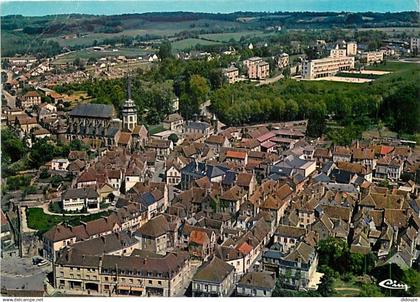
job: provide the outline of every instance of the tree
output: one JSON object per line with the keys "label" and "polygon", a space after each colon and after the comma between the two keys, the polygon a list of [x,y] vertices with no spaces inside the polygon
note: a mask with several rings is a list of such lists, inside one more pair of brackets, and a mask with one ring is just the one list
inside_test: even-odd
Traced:
{"label": "tree", "polygon": [[166,40],[161,43],[159,48],[158,57],[162,60],[173,57],[172,56],[172,50],[171,43],[168,41]]}
{"label": "tree", "polygon": [[324,240],[319,241],[317,246],[317,250],[319,254],[319,265],[326,265],[334,270],[339,271],[337,272],[343,273],[348,270],[348,264],[349,258],[348,260],[349,249],[346,241],[338,238],[331,237]]}
{"label": "tree", "polygon": [[283,76],[286,78],[290,78],[291,74],[291,70],[290,66],[288,66],[284,68],[282,72]]}
{"label": "tree", "polygon": [[1,142],[2,158],[2,162],[8,158],[12,161],[10,162],[15,162],[19,160],[25,155],[27,151],[27,147],[12,131],[7,128],[6,129],[2,129],[1,133],[1,137],[2,143]]}
{"label": "tree", "polygon": [[380,110],[383,118],[387,119],[393,130],[403,134],[405,132],[411,134],[420,131],[420,106],[418,101],[418,97],[420,94],[420,89],[416,83],[410,83],[405,84],[400,87],[392,94],[384,99],[382,106]]}
{"label": "tree", "polygon": [[331,297],[335,292],[334,287],[333,289],[334,279],[330,273],[324,273],[324,274],[321,278],[321,282],[319,285],[317,290],[320,295],[324,297]]}
{"label": "tree", "polygon": [[383,294],[378,287],[374,284],[364,284],[361,286],[361,290],[359,293],[359,297],[381,297],[385,296]]}
{"label": "tree", "polygon": [[203,103],[205,101],[208,94],[210,90],[206,79],[203,77],[199,75],[196,74],[191,76],[191,78],[189,82],[189,86],[191,94],[193,100],[199,104]]}
{"label": "tree", "polygon": [[317,104],[313,105],[311,110],[309,114],[309,117],[307,129],[307,135],[312,138],[316,138],[320,137],[324,134],[326,126],[325,115],[326,115],[326,111],[325,104],[323,107],[320,102]]}
{"label": "tree", "polygon": [[179,139],[177,135],[174,133],[173,133],[169,135],[168,140],[171,140],[175,145]]}

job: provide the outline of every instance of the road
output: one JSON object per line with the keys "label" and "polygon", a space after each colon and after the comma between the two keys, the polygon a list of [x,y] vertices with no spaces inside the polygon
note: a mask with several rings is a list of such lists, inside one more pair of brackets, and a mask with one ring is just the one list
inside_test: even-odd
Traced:
{"label": "road", "polygon": [[10,108],[16,108],[16,96],[12,96],[10,93],[3,89],[2,92],[2,93],[4,96],[6,100],[7,104]]}
{"label": "road", "polygon": [[1,260],[1,281],[2,287],[9,289],[43,290],[44,286],[44,281],[48,273],[52,271],[51,264],[41,268],[37,266],[32,264],[32,258],[22,258],[15,256],[10,256],[6,254]]}
{"label": "road", "polygon": [[275,77],[266,79],[267,80],[262,80],[257,84],[256,85],[256,86],[260,86],[274,83],[284,78],[285,77],[281,74],[280,74],[276,76]]}

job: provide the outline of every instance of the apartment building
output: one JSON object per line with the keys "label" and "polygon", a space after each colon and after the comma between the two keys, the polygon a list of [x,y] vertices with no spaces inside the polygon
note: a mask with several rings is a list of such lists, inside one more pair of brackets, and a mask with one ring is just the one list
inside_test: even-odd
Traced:
{"label": "apartment building", "polygon": [[303,79],[313,79],[331,76],[333,76],[339,72],[345,70],[350,70],[354,68],[354,57],[349,57],[345,56],[347,57],[343,57],[333,58],[329,57],[321,59],[311,60],[307,60],[303,62],[302,75]]}
{"label": "apartment building", "polygon": [[410,40],[410,49],[412,52],[416,50],[418,51],[420,48],[420,38],[412,37]]}
{"label": "apartment building", "polygon": [[286,53],[281,53],[277,58],[277,65],[279,69],[281,69],[287,67],[289,64],[289,55]]}
{"label": "apartment building", "polygon": [[167,297],[177,295],[177,291],[185,285],[190,265],[190,260],[188,252],[179,251],[173,253],[169,253],[164,256],[150,253],[146,254],[139,250],[138,254],[134,253],[130,256],[108,255],[85,255],[71,249],[65,250],[53,266],[54,281],[56,289],[65,294],[99,296],[139,296],[143,297],[158,296]]}
{"label": "apartment building", "polygon": [[261,59],[263,58],[257,57],[253,57],[243,61],[245,67],[247,68],[248,78],[251,79],[260,79],[258,80],[266,79],[269,75],[269,64],[266,62]]}
{"label": "apartment building", "polygon": [[227,80],[229,84],[233,84],[233,83],[237,82],[239,75],[239,69],[234,66],[231,66],[228,68],[223,69],[223,75]]}
{"label": "apartment building", "polygon": [[362,53],[361,60],[363,62],[369,64],[382,62],[384,58],[384,53],[381,51],[369,51],[371,52],[366,52]]}
{"label": "apartment building", "polygon": [[355,42],[347,42],[346,45],[347,56],[355,56],[357,53],[357,43]]}

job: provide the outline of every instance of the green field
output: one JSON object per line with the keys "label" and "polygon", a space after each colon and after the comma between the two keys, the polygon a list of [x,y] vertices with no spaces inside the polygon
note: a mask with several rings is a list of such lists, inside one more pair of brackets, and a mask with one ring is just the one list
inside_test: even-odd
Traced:
{"label": "green field", "polygon": [[247,38],[251,38],[256,36],[260,36],[264,33],[262,31],[258,31],[254,30],[256,31],[248,31],[230,32],[224,33],[208,34],[204,34],[200,35],[200,38],[203,38],[215,41],[223,42],[227,42],[231,40],[232,39],[238,41],[242,38],[241,37]]}
{"label": "green field", "polygon": [[173,42],[172,43],[172,49],[176,51],[190,49],[195,46],[199,44],[202,45],[216,45],[220,43],[216,42],[199,39],[193,38],[190,38],[181,40]]}
{"label": "green field", "polygon": [[62,222],[65,222],[69,224],[74,226],[79,225],[81,221],[85,221],[85,222],[97,219],[103,216],[109,215],[109,212],[107,211],[102,212],[84,216],[67,216],[49,215],[45,214],[41,208],[28,208],[27,211],[27,223],[29,228],[37,230],[41,233],[46,232],[54,226]]}
{"label": "green field", "polygon": [[366,70],[372,70],[389,71],[396,72],[412,70],[413,71],[420,71],[420,64],[414,63],[410,63],[393,61],[389,61],[385,64],[371,65],[367,67],[366,66]]}

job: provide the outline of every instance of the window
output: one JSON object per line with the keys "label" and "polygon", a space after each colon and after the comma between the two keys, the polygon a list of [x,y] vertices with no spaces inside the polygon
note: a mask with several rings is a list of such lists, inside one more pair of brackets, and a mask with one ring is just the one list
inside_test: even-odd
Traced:
{"label": "window", "polygon": [[158,284],[161,285],[162,285],[162,281],[158,281]]}
{"label": "window", "polygon": [[152,284],[152,280],[150,280],[149,279],[148,284]]}

